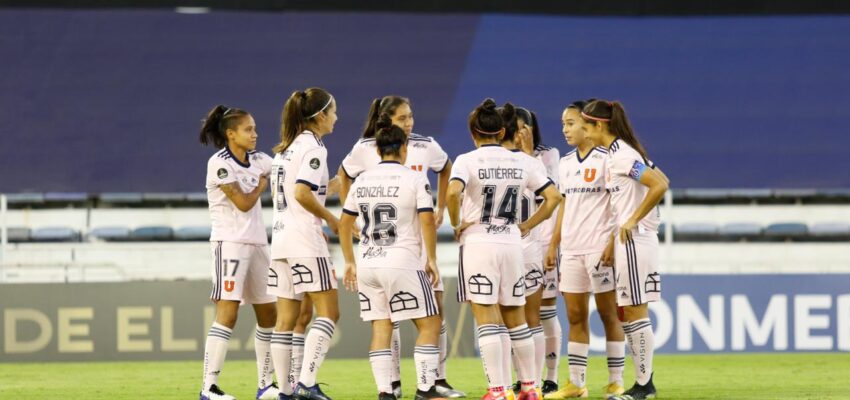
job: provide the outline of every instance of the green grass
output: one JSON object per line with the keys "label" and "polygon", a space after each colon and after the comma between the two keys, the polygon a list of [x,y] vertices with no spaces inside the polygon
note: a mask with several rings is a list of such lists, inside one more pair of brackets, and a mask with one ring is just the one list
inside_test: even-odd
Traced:
{"label": "green grass", "polygon": [[[655,358],[656,382],[660,399],[850,399],[850,354],[726,354],[720,355],[662,355]],[[187,362],[107,362],[38,364],[34,363],[0,364],[0,399],[47,399],[52,398],[75,399],[197,399],[201,366],[200,361]],[[327,361],[320,372],[319,381],[329,383],[325,391],[336,400],[376,399],[375,388],[368,359]],[[231,361],[226,364],[220,382],[221,386],[241,400],[253,399],[256,380],[254,363],[249,361]],[[458,388],[467,392],[471,398],[480,398],[485,388],[482,368],[478,359],[452,359],[448,367],[450,381]],[[599,398],[602,386],[608,382],[604,357],[591,357],[588,383],[592,398]],[[414,372],[411,360],[405,360],[403,366],[406,398],[410,399],[414,389],[412,385]],[[625,378],[628,386],[633,380],[632,363],[627,361]],[[567,362],[563,359],[560,373],[562,382],[568,375]]]}

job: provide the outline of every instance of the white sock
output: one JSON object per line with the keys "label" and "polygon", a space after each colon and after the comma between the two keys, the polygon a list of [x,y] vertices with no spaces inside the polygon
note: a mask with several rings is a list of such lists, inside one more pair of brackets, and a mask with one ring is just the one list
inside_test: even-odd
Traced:
{"label": "white sock", "polygon": [[271,338],[270,348],[274,365],[274,369],[278,382],[280,392],[290,396],[294,390],[290,381],[290,372],[292,364],[292,331],[282,332],[272,331]]}
{"label": "white sock", "polygon": [[315,319],[306,337],[304,350],[305,354],[300,375],[299,382],[307,387],[311,387],[315,385],[317,375],[320,368],[330,347],[335,328],[335,324],[331,319],[320,317]]}
{"label": "white sock", "polygon": [[217,383],[225,359],[232,330],[220,324],[214,322],[209,330],[205,345],[204,360],[203,390],[207,390],[211,386]]}
{"label": "white sock", "polygon": [[505,359],[503,356],[503,349],[500,326],[493,324],[486,324],[478,327],[477,330],[478,343],[486,377],[487,377],[489,390],[496,393],[503,392],[505,387],[503,366]]}
{"label": "white sock", "polygon": [[627,339],[632,356],[635,368],[636,380],[638,384],[645,385],[651,378],[653,370],[654,338],[651,323],[649,318],[639,320],[624,324],[623,328]]}
{"label": "white sock", "polygon": [[439,358],[436,380],[446,380],[446,363],[448,355],[448,344],[447,325],[445,321],[442,322],[440,337],[439,338],[439,347],[440,351]]}
{"label": "white sock", "polygon": [[369,351],[369,358],[372,368],[373,375],[376,383],[378,392],[381,393],[392,393],[392,387],[390,375],[393,365],[392,353],[390,349],[382,349],[382,350]]}
{"label": "white sock", "polygon": [[428,391],[435,383],[440,354],[440,349],[435,345],[422,345],[420,346],[415,346],[414,353],[414,361],[416,366],[417,382],[417,389],[423,391]]}
{"label": "white sock", "polygon": [[546,380],[558,382],[558,373],[559,361],[561,353],[562,337],[562,332],[559,320],[556,306],[541,306],[541,324],[544,331],[545,341],[546,367],[547,369]]}
{"label": "white sock", "polygon": [[513,366],[512,368],[511,358],[508,357],[509,353],[512,357],[513,354],[510,337],[507,327],[503,325],[499,325],[501,343],[504,360],[502,363],[502,380],[501,385],[506,387],[511,387],[513,383],[512,376]]}
{"label": "white sock", "polygon": [[393,367],[391,371],[391,381],[396,382],[400,381],[401,377],[400,364],[400,326],[399,322],[394,322],[393,325],[392,341],[391,342],[390,349],[392,353],[392,357]]}
{"label": "white sock", "polygon": [[521,390],[526,391],[535,389],[537,380],[534,376],[535,370],[534,343],[531,332],[526,323],[509,330],[512,348],[517,357],[517,365],[516,367],[518,378],[521,384]]}
{"label": "white sock", "polygon": [[290,373],[289,382],[292,387],[297,383],[300,377],[304,355],[305,335],[304,333],[298,333],[292,332],[292,349]]}
{"label": "white sock", "polygon": [[569,341],[567,350],[569,359],[570,382],[582,389],[586,385],[587,358],[589,349],[589,344]]}
{"label": "white sock", "polygon": [[541,379],[545,361],[546,360],[545,345],[545,339],[542,325],[530,329],[532,335],[532,339],[534,343],[534,376],[537,386],[541,386]]}
{"label": "white sock", "polygon": [[609,375],[609,383],[615,382],[623,386],[623,376],[625,361],[625,342],[616,342],[608,341],[606,344],[606,351]]}
{"label": "white sock", "polygon": [[270,347],[270,343],[272,332],[272,327],[264,328],[257,325],[256,329],[254,345],[258,372],[258,388],[264,388],[272,384],[274,380],[273,373],[274,369],[272,361],[272,357]]}

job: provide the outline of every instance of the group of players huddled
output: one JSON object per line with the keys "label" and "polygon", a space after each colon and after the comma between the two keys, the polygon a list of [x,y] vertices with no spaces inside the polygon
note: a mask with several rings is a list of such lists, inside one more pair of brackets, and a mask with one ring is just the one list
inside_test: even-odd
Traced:
{"label": "group of players huddled", "polygon": [[[338,235],[345,262],[344,287],[359,294],[360,316],[373,327],[369,355],[379,400],[401,398],[399,321],[411,320],[419,331],[415,342],[416,400],[466,397],[446,381],[447,327],[443,317],[443,285],[437,265],[436,232],[447,211],[460,248],[457,300],[471,305],[488,390],[482,400],[587,398],[586,373],[589,344],[589,298],[592,292],[605,329],[609,382],[600,395],[609,399],[653,399],[653,335],[647,305],[661,296],[658,266],[658,204],[669,186],[666,176],[650,161],[619,103],[594,99],[570,103],[562,113],[563,135],[573,151],[560,158],[557,149],[543,146],[535,113],[523,108],[486,99],[469,114],[468,127],[475,149],[451,161],[434,138],[413,134],[414,120],[410,100],[394,95],[373,100],[363,134],[343,161],[335,179],[329,175],[324,137],[332,132],[337,119],[335,98],[320,87],[293,92],[283,107],[279,144],[273,149],[274,158],[256,150],[256,124],[248,111],[219,105],[210,111],[201,128],[200,141],[221,149],[209,159],[206,182],[212,224],[213,288],[216,316],[205,344],[202,400],[234,399],[217,385],[240,303],[252,303],[257,317],[255,344],[258,373],[257,399],[328,399],[315,380],[329,348],[339,316],[337,278],[322,225]],[[559,291],[564,296],[569,324],[569,381],[559,389],[557,382],[561,337],[556,302]],[[273,230],[270,254],[259,198],[270,184],[273,198]],[[628,391],[622,386],[626,342],[634,362],[636,382]],[[339,217],[325,208],[325,197],[338,192],[343,211]],[[427,171],[438,174],[436,207]]]}

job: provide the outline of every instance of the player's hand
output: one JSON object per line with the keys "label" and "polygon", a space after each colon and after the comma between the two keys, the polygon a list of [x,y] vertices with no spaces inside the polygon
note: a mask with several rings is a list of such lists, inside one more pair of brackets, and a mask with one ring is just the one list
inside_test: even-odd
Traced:
{"label": "player's hand", "polygon": [[610,239],[601,256],[600,260],[600,264],[604,266],[614,266],[614,241]]}
{"label": "player's hand", "polygon": [[339,234],[339,222],[338,218],[332,215],[330,215],[326,220],[326,222],[329,228],[334,234],[338,236]]}
{"label": "player's hand", "polygon": [[456,240],[460,241],[460,238],[464,230],[473,225],[474,225],[474,222],[462,222],[459,226],[454,229],[455,237]]}
{"label": "player's hand", "polygon": [[439,207],[435,209],[434,213],[435,227],[438,228],[442,224],[444,217],[444,208],[439,208]]}
{"label": "player's hand", "polygon": [[[335,176],[328,182],[326,192],[326,196],[329,197],[333,196],[339,193],[340,186],[340,182],[338,176]],[[340,202],[343,203],[345,199],[341,199]]]}
{"label": "player's hand", "polygon": [[357,292],[358,288],[357,289],[357,284],[356,265],[353,263],[346,263],[345,267],[344,280],[344,284],[347,290],[354,292]]}
{"label": "player's hand", "polygon": [[521,222],[523,223],[518,224],[519,230],[520,228],[521,237],[526,237],[530,231],[526,222]]}
{"label": "player's hand", "polygon": [[632,232],[637,226],[637,222],[630,219],[624,223],[619,229],[619,234],[621,243],[625,243],[627,241],[632,239]]}
{"label": "player's hand", "polygon": [[546,270],[550,270],[554,269],[557,263],[558,251],[557,247],[550,246],[547,251],[544,267]]}
{"label": "player's hand", "polygon": [[440,281],[439,268],[438,270],[437,264],[435,260],[429,260],[427,264],[426,272],[431,282],[433,288],[437,288]]}

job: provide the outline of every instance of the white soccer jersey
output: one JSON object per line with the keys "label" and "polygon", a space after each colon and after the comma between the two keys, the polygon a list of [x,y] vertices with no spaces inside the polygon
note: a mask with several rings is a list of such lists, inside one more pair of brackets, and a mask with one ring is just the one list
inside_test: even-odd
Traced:
{"label": "white soccer jersey", "polygon": [[[538,145],[534,151],[534,156],[543,163],[546,169],[547,176],[555,183],[558,179],[558,168],[560,155],[557,148],[542,145]],[[557,225],[557,213],[553,213],[551,217],[537,226],[535,229],[538,240],[542,243],[544,251],[548,248],[548,244],[551,238],[555,225]],[[538,205],[543,199],[539,195],[536,199]]]}
{"label": "white soccer jersey", "polygon": [[[539,230],[536,227],[522,239],[523,257],[526,264],[533,263],[542,263],[543,259],[543,252],[539,242],[538,234]],[[522,193],[522,195],[519,207],[518,222],[523,222],[530,218],[537,209],[536,196],[533,190],[525,189]],[[512,150],[527,162],[527,168],[536,170],[542,174],[546,174],[546,169],[542,162],[538,159],[519,150]]]}
{"label": "white soccer jersey", "polygon": [[530,168],[527,159],[496,144],[484,145],[477,149],[459,156],[453,165],[451,179],[461,181],[465,186],[464,197],[462,202],[461,217],[463,222],[475,222],[462,233],[461,243],[498,243],[521,244],[520,233],[517,224],[517,209],[521,200],[521,194],[526,189],[530,189],[537,195],[552,183],[545,173],[535,168]]}
{"label": "white soccer jersey", "polygon": [[[618,139],[610,144],[608,151],[607,164],[609,171],[607,179],[607,187],[611,196],[612,209],[616,222],[620,226],[628,220],[643,201],[648,191],[648,187],[639,182],[639,178],[644,168],[654,168],[654,164],[649,160],[644,159],[641,154],[624,141]],[[660,221],[660,211],[656,205],[655,210],[649,212],[638,224],[639,230],[657,232]]]}
{"label": "white soccer jersey", "polygon": [[295,200],[295,189],[298,184],[307,184],[319,203],[324,206],[328,181],[327,150],[319,138],[310,131],[304,131],[295,139],[285,151],[276,155],[274,159],[271,184],[273,197],[274,224],[272,240],[272,259],[319,257],[328,257],[329,253],[327,243],[322,233],[323,220],[313,215]]}
{"label": "white soccer jersey", "polygon": [[237,181],[240,190],[247,193],[252,191],[258,186],[260,177],[269,175],[271,167],[271,158],[262,152],[252,151],[247,152],[247,162],[239,161],[226,147],[213,155],[209,160],[206,181],[206,185],[212,229],[210,241],[220,241],[253,244],[269,244],[262,218],[261,201],[258,199],[255,205],[247,212],[242,212],[230,201],[220,187]]}
{"label": "white soccer jersey", "polygon": [[418,212],[433,212],[430,186],[424,174],[413,171],[399,163],[385,161],[361,173],[353,184],[344,204],[343,212],[357,217],[358,224],[361,228],[358,260],[359,268],[395,268],[420,270],[425,266],[421,263],[422,257],[422,238]]}
{"label": "white soccer jersey", "polygon": [[[433,138],[421,136],[414,133],[408,137],[408,151],[405,166],[413,170],[426,174],[429,169],[437,173],[441,172],[448,163],[448,155]],[[374,138],[359,139],[342,163],[342,167],[347,176],[352,179],[356,178],[365,170],[378,164],[381,160],[377,150],[376,142]]]}
{"label": "white soccer jersey", "polygon": [[558,186],[565,199],[564,217],[561,227],[561,239],[560,248],[564,255],[580,255],[603,251],[609,240],[609,236],[615,227],[610,204],[610,196],[606,188],[606,182],[608,174],[606,149],[599,147],[591,149],[582,159],[576,150],[570,152],[560,160]]}

